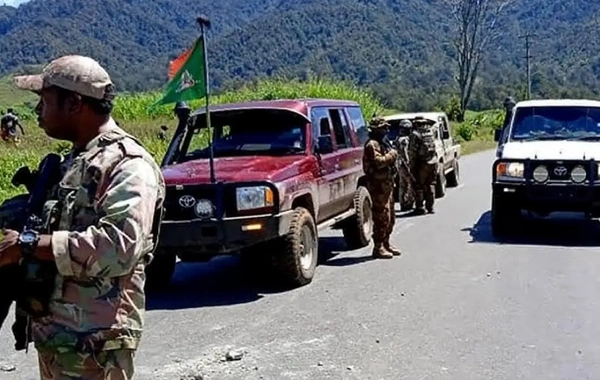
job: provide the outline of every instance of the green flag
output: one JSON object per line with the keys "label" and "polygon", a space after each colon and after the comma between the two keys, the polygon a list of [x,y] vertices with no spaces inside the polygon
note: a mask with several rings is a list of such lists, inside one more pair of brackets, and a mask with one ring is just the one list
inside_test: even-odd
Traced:
{"label": "green flag", "polygon": [[169,76],[170,80],[164,92],[163,97],[153,104],[152,108],[161,105],[191,100],[200,99],[207,95],[207,89],[205,71],[206,62],[205,57],[204,41],[201,36],[196,41],[192,47],[174,60],[170,62]]}

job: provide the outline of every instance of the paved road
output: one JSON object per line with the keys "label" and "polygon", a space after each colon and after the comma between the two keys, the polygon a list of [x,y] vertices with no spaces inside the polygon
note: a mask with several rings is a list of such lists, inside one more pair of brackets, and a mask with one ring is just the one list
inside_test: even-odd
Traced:
{"label": "paved road", "polygon": [[[282,293],[269,292],[243,279],[235,260],[226,258],[207,265],[186,265],[178,268],[176,283],[177,293],[149,300],[148,327],[137,362],[137,378],[178,380],[182,374],[203,373],[206,379],[522,379],[600,379],[600,307],[598,299],[600,288],[600,237],[598,226],[578,219],[531,223],[531,238],[500,244],[492,240],[489,232],[490,176],[491,152],[465,157],[462,162],[462,187],[448,190],[446,198],[438,203],[436,215],[400,219],[393,240],[406,251],[403,256],[389,261],[370,261],[369,249],[345,252],[338,233],[329,233],[322,241],[322,245],[338,254],[319,267],[315,281],[309,286]],[[35,355],[10,352],[8,334],[3,331],[0,344],[0,362],[17,365],[17,372],[0,373],[0,379],[35,379]],[[230,348],[244,351],[244,359],[234,362],[221,361]]]}

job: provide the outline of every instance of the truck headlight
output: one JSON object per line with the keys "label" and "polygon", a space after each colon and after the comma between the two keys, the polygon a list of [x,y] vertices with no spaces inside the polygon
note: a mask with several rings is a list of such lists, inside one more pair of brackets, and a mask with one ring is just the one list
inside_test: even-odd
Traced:
{"label": "truck headlight", "polygon": [[236,188],[237,207],[238,211],[265,208],[274,206],[274,200],[273,191],[269,187],[263,186],[256,186],[252,187]]}
{"label": "truck headlight", "polygon": [[524,164],[516,162],[502,162],[497,165],[496,169],[496,173],[497,177],[514,178],[524,178]]}

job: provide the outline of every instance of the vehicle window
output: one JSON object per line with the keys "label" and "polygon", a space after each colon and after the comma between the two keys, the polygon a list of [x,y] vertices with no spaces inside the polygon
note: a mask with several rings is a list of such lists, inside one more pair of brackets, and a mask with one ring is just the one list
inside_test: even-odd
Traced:
{"label": "vehicle window", "polygon": [[347,124],[345,119],[338,108],[329,110],[330,119],[331,119],[337,147],[341,149],[350,147],[349,141],[349,137],[346,132]]}
{"label": "vehicle window", "polygon": [[361,110],[360,107],[348,107],[347,110],[349,117],[350,117],[351,127],[356,134],[360,145],[364,145],[368,139],[368,129]]}
{"label": "vehicle window", "polygon": [[331,127],[327,108],[320,107],[318,108],[311,108],[311,119],[313,130],[313,134],[316,139],[320,136],[324,136],[331,135]]}
{"label": "vehicle window", "polygon": [[[213,148],[215,157],[262,155],[277,155],[298,154],[304,152],[306,146],[305,137],[305,129],[307,121],[300,116],[287,111],[259,110],[249,110],[241,112],[232,112],[211,116],[211,124],[213,128]],[[180,162],[201,158],[208,158],[210,153],[209,145],[210,136],[205,126],[205,118],[200,118],[188,142],[183,147],[183,158]]]}
{"label": "vehicle window", "polygon": [[536,140],[540,139],[551,140],[578,139],[600,139],[600,108],[592,107],[554,106],[556,107],[535,107],[517,108],[510,134],[511,140]]}

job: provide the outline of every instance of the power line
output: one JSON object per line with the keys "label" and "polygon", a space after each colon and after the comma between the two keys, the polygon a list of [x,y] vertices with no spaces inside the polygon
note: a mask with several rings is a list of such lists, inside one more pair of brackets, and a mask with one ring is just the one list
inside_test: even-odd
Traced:
{"label": "power line", "polygon": [[527,100],[531,99],[531,59],[534,57],[530,53],[530,39],[538,36],[529,32],[518,37],[520,38],[524,38],[525,42],[526,54],[524,58],[526,59],[526,67],[527,73],[526,71],[527,81]]}

